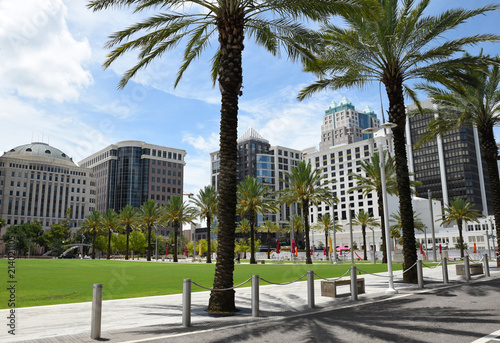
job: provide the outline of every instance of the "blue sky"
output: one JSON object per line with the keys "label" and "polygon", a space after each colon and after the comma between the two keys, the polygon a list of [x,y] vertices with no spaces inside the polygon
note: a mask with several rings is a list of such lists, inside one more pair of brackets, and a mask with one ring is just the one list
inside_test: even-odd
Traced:
{"label": "blue sky", "polygon": [[[134,53],[120,59],[106,71],[101,67],[107,52],[103,47],[111,33],[141,19],[142,17],[123,8],[93,13],[86,8],[87,0],[23,0],[21,7],[18,0],[1,0],[0,5],[0,118],[1,125],[0,152],[33,141],[45,141],[62,150],[77,161],[113,143],[123,140],[137,140],[187,150],[184,191],[197,193],[199,189],[210,182],[210,168],[209,153],[218,149],[220,98],[218,87],[212,88],[209,72],[210,51],[192,65],[177,88],[172,88],[181,59],[181,50],[171,52],[142,72],[121,91],[116,90],[120,75],[135,62]],[[363,109],[368,104],[380,116],[380,100],[377,83],[362,90],[352,89],[319,93],[303,102],[298,102],[295,98],[300,89],[314,81],[313,76],[302,72],[300,66],[288,61],[286,57],[274,58],[247,40],[243,57],[244,79],[243,95],[240,99],[239,134],[251,126],[273,144],[302,149],[318,145],[322,117],[331,100],[339,101],[346,95],[358,109]],[[448,37],[489,32],[499,34],[500,10],[470,21]],[[431,13],[458,6],[468,7],[483,6],[495,1],[434,0],[430,8]],[[485,44],[470,50],[472,54],[482,47],[486,53],[498,54],[500,44]],[[382,88],[382,102],[387,110],[386,97]]]}

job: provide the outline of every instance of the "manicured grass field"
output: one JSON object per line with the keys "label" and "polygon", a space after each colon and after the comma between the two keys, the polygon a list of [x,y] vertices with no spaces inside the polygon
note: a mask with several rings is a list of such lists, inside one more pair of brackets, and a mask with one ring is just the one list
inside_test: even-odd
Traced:
{"label": "manicured grass field", "polygon": [[[92,301],[92,287],[94,283],[103,283],[103,300],[151,296],[182,293],[182,279],[189,278],[201,285],[208,287],[212,287],[215,264],[197,263],[162,263],[134,261],[80,260],[65,260],[17,259],[15,263],[16,297],[16,307],[23,307]],[[325,263],[318,263],[313,265],[297,264],[270,264],[260,265],[239,264],[235,265],[234,284],[238,285],[255,274],[269,281],[279,283],[292,281],[300,277],[308,270],[313,270],[322,277],[328,278],[341,276],[349,269],[349,264],[334,265]],[[387,271],[387,266],[380,264],[373,265],[364,263],[357,265],[365,272],[382,272]],[[6,301],[0,301],[0,308],[7,308],[8,295],[5,287],[1,287],[0,297]],[[0,280],[3,286],[7,285],[7,266],[8,260],[4,259],[2,263],[5,272]],[[193,285],[192,291],[202,291],[205,290]],[[394,270],[401,270],[401,265],[394,264]],[[244,286],[251,286],[250,282]]]}

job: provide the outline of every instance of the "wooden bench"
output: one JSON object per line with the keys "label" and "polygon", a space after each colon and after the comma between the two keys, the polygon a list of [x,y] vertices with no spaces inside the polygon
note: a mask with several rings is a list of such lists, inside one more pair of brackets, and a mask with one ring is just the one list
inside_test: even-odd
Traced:
{"label": "wooden bench", "polygon": [[[484,274],[483,268],[483,264],[481,263],[469,263],[470,275],[475,275]],[[457,264],[456,267],[456,274],[459,275],[465,275],[465,264]]]}
{"label": "wooden bench", "polygon": [[[334,299],[337,295],[337,286],[347,285],[351,285],[351,279],[340,279],[338,280],[331,280],[333,281],[327,280],[321,281],[321,296],[334,297]],[[357,278],[356,282],[357,284],[357,289],[359,295],[365,293],[365,282],[364,278]]]}

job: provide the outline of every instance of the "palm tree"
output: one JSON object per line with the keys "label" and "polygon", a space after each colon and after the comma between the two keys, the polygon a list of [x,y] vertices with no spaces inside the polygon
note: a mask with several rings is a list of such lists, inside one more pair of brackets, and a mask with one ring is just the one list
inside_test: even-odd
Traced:
{"label": "palm tree", "polygon": [[[399,211],[396,213],[392,213],[389,220],[391,222],[395,223],[389,226],[390,232],[390,237],[393,238],[399,242],[399,244],[403,244],[404,233],[402,229],[402,221],[401,216]],[[418,231],[423,232],[426,227],[420,218],[420,214],[417,214],[414,210],[413,214],[414,224],[414,229]]]}
{"label": "palm tree", "polygon": [[[107,47],[113,49],[104,64],[107,68],[118,58],[130,50],[139,49],[138,63],[124,74],[118,86],[122,89],[133,76],[151,62],[177,46],[183,38],[187,39],[183,61],[174,84],[176,86],[193,60],[197,59],[216,36],[219,44],[212,59],[212,83],[218,81],[221,94],[220,167],[219,210],[220,229],[216,268],[214,278],[214,288],[229,288],[233,286],[234,254],[237,178],[235,166],[237,162],[237,126],[238,102],[242,87],[242,56],[245,33],[273,55],[279,55],[283,47],[291,60],[305,60],[311,57],[308,51],[317,42],[304,25],[301,20],[317,22],[326,19],[336,12],[359,11],[359,6],[353,6],[359,0],[300,0],[294,1],[268,0],[256,2],[252,0],[230,0],[222,1],[200,0],[92,0],[88,7],[95,11],[115,7],[126,6],[134,8],[136,12],[161,8],[165,13],[158,14],[112,35]],[[208,308],[209,312],[235,312],[234,291],[212,291]]]}
{"label": "palm tree", "polygon": [[326,256],[327,261],[328,259],[328,253],[329,249],[328,242],[328,235],[329,231],[333,229],[334,222],[333,221],[330,215],[331,214],[325,214],[318,218],[318,222],[313,228],[315,229],[324,231],[325,235],[325,248],[327,253]]}
{"label": "palm tree", "polygon": [[[241,233],[243,237],[243,239],[245,239],[245,235],[250,232],[250,223],[247,218],[242,218],[238,223],[236,227],[236,233]],[[246,251],[247,253],[246,249],[244,252],[244,257],[242,258],[246,259]]]}
{"label": "palm tree", "polygon": [[[318,75],[319,80],[302,90],[298,97],[302,99],[318,91],[325,89],[339,89],[347,87],[364,87],[373,82],[381,82],[385,87],[389,103],[388,120],[398,126],[392,129],[393,133],[400,213],[406,214],[402,217],[404,245],[404,267],[413,266],[417,259],[413,226],[411,190],[406,149],[405,129],[406,115],[404,99],[405,95],[409,97],[420,107],[416,94],[406,83],[411,80],[436,80],[452,76],[457,76],[462,68],[483,65],[488,61],[484,57],[455,57],[454,54],[480,42],[497,41],[499,36],[488,34],[482,34],[450,40],[442,39],[445,34],[471,18],[498,9],[499,5],[488,5],[474,10],[458,9],[450,9],[440,14],[433,16],[428,15],[426,10],[431,0],[376,0],[371,3],[372,11],[363,15],[348,13],[341,15],[347,28],[337,26],[330,23],[324,24],[321,30],[323,42],[322,49],[318,54],[319,64],[310,64],[305,68]],[[403,278],[405,282],[417,283],[417,268],[411,268],[404,273]]]}
{"label": "palm tree", "polygon": [[371,227],[380,226],[380,224],[377,219],[371,216],[372,215],[368,212],[363,211],[365,210],[360,210],[356,216],[353,221],[353,224],[361,226],[362,231],[363,241],[364,260],[367,260],[367,254],[366,233],[366,227]]}
{"label": "palm tree", "polygon": [[[383,256],[382,263],[387,263],[387,255],[385,247],[385,239],[384,213],[382,193],[382,188],[380,162],[380,157],[378,152],[376,152],[370,157],[372,158],[360,162],[361,173],[352,173],[348,175],[356,181],[356,186],[347,191],[351,193],[360,190],[363,192],[364,197],[373,192],[377,193],[377,202],[381,225],[382,239],[382,246]],[[393,158],[387,158],[387,155],[384,151],[385,161],[386,189],[388,194],[393,195],[397,195],[398,193],[396,176]]]}
{"label": "palm tree", "polygon": [[266,232],[267,234],[267,259],[270,259],[270,249],[271,237],[271,233],[276,233],[280,231],[280,227],[274,222],[270,220],[265,220],[259,228],[256,229],[259,231]]}
{"label": "palm tree", "polygon": [[162,212],[159,206],[153,199],[149,199],[142,204],[138,211],[139,220],[144,228],[146,229],[148,234],[147,241],[147,261],[151,261],[151,248],[152,250],[151,241],[151,231],[153,226],[157,224],[161,216]]}
{"label": "palm tree", "polygon": [[[433,103],[438,105],[439,116],[430,122],[424,135],[418,145],[428,141],[438,135],[443,135],[449,131],[462,128],[465,124],[472,124],[477,128],[480,138],[482,154],[486,162],[490,181],[491,193],[495,219],[496,223],[500,223],[500,182],[497,162],[498,150],[495,140],[493,128],[500,124],[500,91],[499,87],[500,79],[500,68],[496,65],[490,67],[486,73],[468,70],[467,72],[474,82],[467,83],[459,82],[444,83],[445,89],[435,87],[429,84],[420,85],[416,88],[426,91],[427,95],[432,98]],[[500,225],[497,225],[497,238],[500,245]],[[500,267],[500,259],[497,259],[497,266]],[[430,113],[426,108],[423,113]],[[432,110],[433,115],[436,110]]]}
{"label": "palm tree", "polygon": [[2,218],[0,218],[0,231],[1,229],[1,228],[5,227],[7,224],[6,225],[6,220]]}
{"label": "palm tree", "polygon": [[[289,221],[289,222],[284,225],[283,230],[284,233],[291,233],[290,237],[295,237],[296,242],[298,242],[298,234],[304,232],[304,219],[301,215],[297,214],[294,214]],[[290,238],[290,245],[292,242],[292,238]]]}
{"label": "palm tree", "polygon": [[196,209],[184,203],[181,196],[177,195],[172,197],[169,201],[163,208],[163,214],[161,218],[161,222],[165,224],[171,222],[172,222],[174,229],[174,257],[173,261],[178,262],[177,240],[179,231],[182,224],[194,223],[194,219],[197,217],[197,213]]}
{"label": "palm tree", "polygon": [[319,202],[324,201],[328,202],[331,198],[331,191],[327,188],[321,188],[325,183],[325,178],[317,167],[313,171],[311,164],[303,160],[298,163],[296,168],[285,174],[285,179],[281,179],[288,187],[276,193],[280,196],[279,202],[289,205],[295,202],[300,202],[302,207],[302,215],[304,219],[304,226],[306,242],[306,264],[312,264],[310,253],[309,224],[309,207],[314,204],[316,207]]}
{"label": "palm tree", "polygon": [[196,205],[198,209],[198,215],[206,220],[207,226],[207,263],[211,263],[211,224],[213,219],[217,213],[217,192],[213,186],[205,186],[204,189],[200,190],[198,195],[191,201]]}
{"label": "palm tree", "polygon": [[237,208],[237,212],[242,216],[247,215],[250,225],[250,245],[251,249],[250,256],[250,264],[256,264],[255,255],[255,236],[254,229],[257,222],[257,215],[260,213],[264,215],[270,212],[277,212],[279,209],[275,206],[274,201],[271,197],[272,189],[268,186],[264,186],[262,182],[254,177],[248,176],[238,185],[237,192],[238,199]]}
{"label": "palm tree", "polygon": [[471,208],[475,205],[470,202],[470,201],[457,197],[451,201],[449,206],[445,205],[444,212],[441,219],[443,224],[447,225],[453,222],[457,223],[459,234],[459,242],[461,258],[465,257],[464,256],[464,243],[462,231],[463,227],[463,222],[478,222],[478,218],[483,217],[483,215],[478,211]]}
{"label": "palm tree", "polygon": [[92,259],[95,259],[96,246],[97,240],[97,236],[102,232],[103,226],[103,219],[101,214],[98,210],[94,210],[85,218],[82,224],[84,228],[85,232],[87,232],[91,234],[93,238],[92,241]]}
{"label": "palm tree", "polygon": [[131,230],[133,229],[138,222],[137,210],[133,207],[128,204],[120,211],[119,218],[125,229],[126,235],[126,249],[125,260],[129,260],[129,239]]}
{"label": "palm tree", "polygon": [[104,228],[108,230],[108,239],[107,254],[107,258],[109,261],[111,254],[111,241],[112,233],[116,231],[119,225],[119,220],[118,215],[113,209],[109,209],[104,213],[103,218],[103,224]]}

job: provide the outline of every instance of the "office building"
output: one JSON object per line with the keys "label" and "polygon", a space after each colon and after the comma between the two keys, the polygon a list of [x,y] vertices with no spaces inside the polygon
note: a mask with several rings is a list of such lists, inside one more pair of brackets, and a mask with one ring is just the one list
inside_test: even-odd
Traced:
{"label": "office building", "polygon": [[6,220],[7,226],[39,221],[45,230],[49,230],[51,225],[58,223],[64,220],[67,209],[71,209],[70,223],[72,227],[76,227],[88,214],[96,208],[96,190],[92,169],[77,166],[70,157],[60,150],[45,143],[39,142],[18,146],[4,153],[0,158],[0,217]]}
{"label": "office building", "polygon": [[[489,191],[489,177],[486,164],[481,155],[481,151],[477,129],[469,125],[459,129],[451,131],[441,137],[440,136],[425,144],[419,149],[415,149],[414,145],[418,142],[423,133],[426,132],[428,123],[437,115],[438,110],[431,100],[421,102],[423,108],[433,108],[437,111],[435,115],[412,116],[408,118],[407,133],[407,141],[409,148],[408,158],[410,171],[414,174],[415,180],[422,182],[422,186],[416,188],[418,195],[426,198],[429,189],[433,198],[442,201],[445,206],[456,197],[467,199],[474,204],[474,208],[486,215],[493,213],[491,197]],[[408,111],[416,109],[414,105],[407,106]]]}
{"label": "office building", "polygon": [[118,212],[128,204],[135,207],[140,207],[147,199],[154,199],[159,205],[166,204],[171,197],[176,195],[183,196],[183,182],[186,151],[178,149],[151,144],[140,141],[122,141],[104,148],[79,162],[81,166],[92,170],[96,179],[97,195],[97,209],[102,212],[111,208]]}

